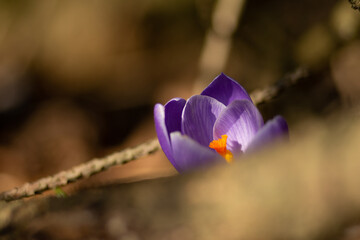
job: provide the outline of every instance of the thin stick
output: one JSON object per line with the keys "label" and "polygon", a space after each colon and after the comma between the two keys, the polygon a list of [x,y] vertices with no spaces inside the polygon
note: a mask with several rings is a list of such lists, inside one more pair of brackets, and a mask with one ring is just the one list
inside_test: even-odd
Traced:
{"label": "thin stick", "polygon": [[[90,177],[90,176],[103,171],[115,165],[122,165],[139,158],[153,153],[159,150],[160,146],[156,138],[132,148],[126,149],[120,152],[112,154],[103,158],[94,159],[90,161],[74,167],[66,171],[63,171],[49,177],[43,178],[31,183],[27,183],[20,187],[4,192],[0,194],[0,200],[10,201],[32,196],[36,194],[39,194],[47,190],[67,185],[69,183],[74,182],[80,179]],[[295,84],[300,80],[304,78],[308,75],[307,71],[303,69],[298,69],[294,72],[289,74],[275,84],[264,89],[252,92],[251,97],[256,105],[258,104],[266,102],[276,97],[285,89]]]}
{"label": "thin stick", "polygon": [[160,149],[160,146],[157,139],[152,139],[133,148],[129,148],[102,158],[94,159],[90,161],[72,168],[66,171],[63,171],[49,177],[43,178],[31,183],[27,183],[20,187],[4,192],[0,194],[0,200],[10,201],[32,196],[36,194],[39,194],[49,189],[55,189],[53,188],[64,186],[71,182],[74,182],[82,178],[87,178],[95,174],[103,171],[112,166],[118,165],[122,165],[139,158],[153,153]]}
{"label": "thin stick", "polygon": [[281,79],[273,85],[263,89],[253,91],[250,95],[254,103],[254,104],[259,105],[259,104],[267,102],[272,99],[279,95],[280,93],[289,87],[296,84],[299,80],[306,78],[308,75],[308,70],[307,70],[303,68],[298,68],[293,72],[286,75]]}

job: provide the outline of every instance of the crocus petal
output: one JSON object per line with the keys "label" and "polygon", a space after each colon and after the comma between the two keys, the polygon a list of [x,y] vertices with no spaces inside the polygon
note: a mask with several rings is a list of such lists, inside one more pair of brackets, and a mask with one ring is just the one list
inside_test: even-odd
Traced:
{"label": "crocus petal", "polygon": [[251,102],[247,100],[236,100],[229,105],[220,115],[216,121],[214,127],[213,133],[214,139],[219,139],[222,135],[226,134],[228,137],[227,147],[233,152],[244,151],[249,143],[258,131],[263,125],[263,119],[261,115],[255,105]]}
{"label": "crocus petal", "polygon": [[170,136],[172,144],[173,155],[175,162],[174,167],[181,173],[192,169],[211,164],[215,162],[219,162],[226,163],[226,161],[222,159],[216,152],[207,147],[203,146],[189,137],[185,135],[183,135],[179,132],[172,132]]}
{"label": "crocus petal", "polygon": [[238,83],[234,80],[227,76],[223,73],[222,73],[218,76],[211,82],[209,86],[205,88],[201,95],[204,95],[212,97],[216,99],[225,105],[229,105],[232,101],[245,99],[251,101],[252,101],[245,89]]}
{"label": "crocus petal", "polygon": [[182,118],[182,133],[190,137],[201,144],[207,147],[213,139],[213,127],[216,120],[222,110],[225,109],[225,105],[224,105],[215,99],[207,96],[195,95],[190,98],[187,102],[184,108]]}
{"label": "crocus petal", "polygon": [[182,112],[186,102],[186,100],[181,98],[174,98],[165,104],[165,122],[168,133],[169,134],[172,132],[177,131],[181,131],[181,118]]}
{"label": "crocus petal", "polygon": [[262,129],[258,132],[245,150],[246,152],[250,152],[266,145],[276,140],[279,140],[279,138],[283,138],[288,139],[289,135],[288,134],[288,126],[284,118],[280,116],[276,116],[275,118],[267,122],[266,123]]}
{"label": "crocus petal", "polygon": [[165,120],[165,110],[164,106],[159,103],[155,105],[154,110],[154,116],[155,128],[157,133],[158,139],[163,151],[169,160],[174,165],[173,153],[171,148],[169,134],[166,127]]}

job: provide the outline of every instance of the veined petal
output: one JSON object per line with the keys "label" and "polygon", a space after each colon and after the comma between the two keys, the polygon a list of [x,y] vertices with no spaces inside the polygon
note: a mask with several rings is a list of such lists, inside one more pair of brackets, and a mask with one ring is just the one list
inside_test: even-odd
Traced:
{"label": "veined petal", "polygon": [[215,122],[221,111],[225,109],[225,105],[224,105],[215,99],[207,96],[195,95],[190,98],[187,102],[184,108],[182,118],[182,133],[190,137],[202,145],[207,147],[213,139],[213,127]]}
{"label": "veined petal", "polygon": [[172,132],[177,131],[181,131],[181,118],[182,112],[186,102],[186,100],[181,98],[174,98],[165,104],[165,122],[168,133],[169,134]]}
{"label": "veined petal", "polygon": [[245,99],[250,101],[251,103],[252,101],[250,97],[246,91],[239,83],[227,76],[223,73],[222,73],[214,79],[209,85],[209,86],[205,88],[201,95],[204,95],[212,97],[216,99],[225,105],[229,105],[232,101],[237,100],[241,100]]}
{"label": "veined petal", "polygon": [[207,147],[203,146],[189,137],[185,135],[183,135],[179,132],[174,132],[170,134],[172,146],[174,160],[176,164],[174,166],[180,173],[200,167],[208,165],[212,163],[219,162],[226,163],[226,161],[222,159],[219,154]]}
{"label": "veined petal", "polygon": [[288,139],[289,137],[288,130],[288,126],[284,118],[280,116],[277,116],[271,120],[268,121],[259,131],[252,140],[249,144],[247,148],[245,150],[246,152],[250,152],[254,150],[264,146],[274,141],[279,140],[279,138],[283,138]]}
{"label": "veined petal", "polygon": [[159,103],[155,105],[154,110],[154,117],[155,127],[159,142],[163,151],[169,160],[175,166],[172,150],[170,143],[170,139],[168,131],[165,122],[165,109],[163,105]]}
{"label": "veined petal", "polygon": [[249,143],[263,125],[263,119],[260,113],[256,107],[253,103],[247,100],[235,100],[222,112],[216,121],[214,125],[213,134],[214,139],[219,139],[223,135],[227,135],[228,139],[227,146],[230,151],[235,152],[244,151]]}

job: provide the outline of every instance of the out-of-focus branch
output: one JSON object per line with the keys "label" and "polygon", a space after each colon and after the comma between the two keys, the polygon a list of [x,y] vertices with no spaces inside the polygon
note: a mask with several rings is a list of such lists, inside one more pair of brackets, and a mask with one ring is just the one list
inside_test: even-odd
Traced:
{"label": "out-of-focus branch", "polygon": [[355,9],[360,10],[360,0],[349,0],[349,1],[351,4],[353,9]]}
{"label": "out-of-focus branch", "polygon": [[302,79],[306,78],[308,75],[308,71],[304,68],[298,68],[293,72],[286,75],[281,79],[273,85],[263,89],[256,90],[250,94],[251,97],[255,105],[256,104],[257,105],[268,101],[279,95],[279,94],[287,88],[295,84]]}
{"label": "out-of-focus branch", "polygon": [[212,15],[212,25],[206,34],[203,48],[201,53],[199,67],[199,75],[195,82],[195,92],[198,92],[209,84],[209,79],[223,71],[228,59],[232,43],[232,39],[231,38],[236,29],[244,7],[246,0],[218,0],[215,5],[213,14]]}

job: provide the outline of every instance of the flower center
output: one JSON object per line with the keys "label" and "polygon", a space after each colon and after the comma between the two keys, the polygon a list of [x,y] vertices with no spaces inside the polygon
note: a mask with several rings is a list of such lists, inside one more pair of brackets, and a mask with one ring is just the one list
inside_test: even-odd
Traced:
{"label": "flower center", "polygon": [[233,159],[233,155],[230,151],[226,149],[227,135],[222,135],[220,139],[216,140],[212,140],[214,141],[210,142],[209,147],[213,149],[223,157],[225,158],[228,163],[231,163]]}

